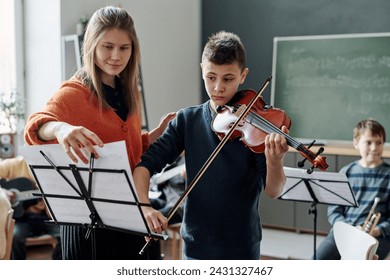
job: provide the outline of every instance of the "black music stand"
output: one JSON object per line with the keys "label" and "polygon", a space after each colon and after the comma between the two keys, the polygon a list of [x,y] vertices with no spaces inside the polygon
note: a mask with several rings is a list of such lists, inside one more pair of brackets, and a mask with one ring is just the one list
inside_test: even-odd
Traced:
{"label": "black music stand", "polygon": [[308,202],[311,202],[311,207],[308,213],[313,214],[314,244],[314,261],[316,258],[316,248],[317,226],[317,204],[339,205],[353,207],[357,207],[358,203],[355,197],[348,180],[345,174],[329,172],[314,172],[310,174],[305,170],[285,167],[284,170],[287,180],[282,193],[278,198],[284,200]]}
{"label": "black music stand", "polygon": [[158,239],[167,239],[166,235],[153,233],[148,226],[140,206],[150,206],[150,204],[145,204],[139,202],[132,184],[126,170],[116,169],[94,168],[94,158],[91,154],[89,168],[82,167],[72,164],[60,166],[56,166],[52,160],[41,150],[40,152],[49,164],[43,165],[29,165],[31,169],[41,193],[40,195],[44,200],[52,218],[48,223],[53,223],[63,225],[71,225],[85,227],[87,230],[85,238],[88,239],[91,235],[92,249],[92,258],[96,260],[95,228],[102,228],[131,233]]}

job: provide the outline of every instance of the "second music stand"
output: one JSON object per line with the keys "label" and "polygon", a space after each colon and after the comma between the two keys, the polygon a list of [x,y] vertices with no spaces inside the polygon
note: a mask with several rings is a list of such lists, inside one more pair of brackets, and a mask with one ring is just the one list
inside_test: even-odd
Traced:
{"label": "second music stand", "polygon": [[278,198],[284,200],[308,202],[311,202],[311,207],[309,213],[313,214],[314,234],[314,259],[316,259],[316,246],[317,224],[317,204],[340,205],[344,206],[357,207],[358,203],[357,202],[346,175],[341,173],[325,172],[314,172],[310,174],[305,171],[307,170],[285,167],[284,170],[287,180],[282,193]]}

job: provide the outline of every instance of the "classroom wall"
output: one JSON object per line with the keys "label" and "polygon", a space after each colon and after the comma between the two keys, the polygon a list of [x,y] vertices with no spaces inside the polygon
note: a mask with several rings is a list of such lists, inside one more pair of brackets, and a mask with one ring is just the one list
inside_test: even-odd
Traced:
{"label": "classroom wall", "polygon": [[[210,34],[222,30],[234,32],[240,36],[247,50],[248,66],[250,70],[244,87],[258,90],[267,77],[272,74],[272,58],[273,38],[277,36],[294,36],[340,34],[390,32],[390,1],[384,0],[288,0],[247,0],[243,1],[233,0],[203,0],[202,5],[202,46]],[[270,103],[270,88],[262,95],[266,101]],[[205,93],[202,98],[206,98]]]}
{"label": "classroom wall", "polygon": [[76,24],[83,15],[91,16],[95,10],[106,5],[118,5],[128,10],[134,19],[140,42],[142,59],[141,64],[144,91],[149,122],[149,127],[154,128],[159,122],[161,117],[167,113],[188,106],[200,103],[200,32],[201,28],[200,19],[200,0],[183,1],[179,0],[146,0],[119,1],[89,0],[82,1],[74,0],[24,0],[25,30],[26,83],[27,115],[42,109],[46,102],[57,89],[62,81],[61,42],[61,36],[76,33]]}
{"label": "classroom wall", "polygon": [[[390,1],[386,0],[285,0],[247,0],[243,1],[235,0],[202,0],[202,46],[206,42],[209,35],[220,30],[224,30],[234,32],[240,36],[247,50],[247,65],[250,71],[243,88],[259,89],[268,76],[272,75],[272,64],[273,38],[277,36],[295,36],[390,32],[390,26]],[[266,195],[262,195],[261,209],[260,209],[262,221],[265,225],[277,227],[293,229],[297,231],[312,231],[314,226],[313,215],[309,214],[310,203],[275,200],[269,199]],[[318,231],[325,233],[330,229],[326,214],[327,204],[318,206]],[[348,156],[334,156],[328,156],[329,171],[337,172],[340,165],[348,163],[354,159]],[[290,153],[286,158],[286,166],[297,167],[296,162],[301,159]],[[269,87],[263,95],[265,101],[269,103],[271,90]],[[202,100],[207,100],[207,95],[203,92]]]}
{"label": "classroom wall", "polygon": [[[230,0],[193,0],[189,1],[173,0],[162,1],[156,0],[111,1],[97,0],[78,1],[74,0],[24,0],[25,28],[25,45],[27,114],[40,110],[61,82],[61,36],[75,33],[77,20],[84,15],[90,16],[95,9],[107,4],[120,5],[129,10],[134,18],[141,44],[142,70],[150,126],[156,125],[163,114],[189,105],[196,104],[207,99],[200,75],[199,61],[202,48],[210,34],[222,29],[237,33],[242,39],[247,49],[249,74],[244,87],[258,89],[272,72],[272,58],[273,36],[288,36],[386,32],[390,32],[390,18],[387,13],[390,9],[390,2],[386,0],[341,0],[337,1],[321,0],[272,0],[248,0],[244,1]],[[270,102],[270,87],[263,95],[266,102]],[[48,9],[51,13],[43,12]]]}

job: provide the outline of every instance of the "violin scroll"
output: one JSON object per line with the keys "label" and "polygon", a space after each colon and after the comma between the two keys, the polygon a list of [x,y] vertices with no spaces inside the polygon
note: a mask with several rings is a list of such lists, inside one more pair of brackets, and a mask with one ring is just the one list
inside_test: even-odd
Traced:
{"label": "violin scroll", "polygon": [[317,152],[316,154],[312,153],[310,150],[306,150],[311,154],[310,158],[307,157],[307,152],[305,153],[300,152],[304,157],[304,159],[303,160],[298,162],[298,167],[302,168],[304,165],[304,163],[308,158],[312,164],[312,166],[311,167],[307,169],[307,173],[310,174],[312,173],[315,168],[317,168],[323,171],[327,170],[328,166],[327,162],[326,161],[326,157],[320,155],[324,150],[324,148],[322,146]]}
{"label": "violin scroll", "polygon": [[304,158],[304,159],[300,161],[299,160],[297,164],[300,168],[304,167],[304,163],[308,158],[312,165],[308,170],[307,168],[307,173],[310,174],[313,172],[314,168],[318,168],[323,171],[327,170],[328,166],[326,162],[326,157],[320,156],[321,153],[323,153],[324,149],[323,147],[320,147],[316,154],[312,153],[309,149],[314,144],[316,140],[312,140],[314,141],[305,149],[301,149],[297,148],[300,153]]}

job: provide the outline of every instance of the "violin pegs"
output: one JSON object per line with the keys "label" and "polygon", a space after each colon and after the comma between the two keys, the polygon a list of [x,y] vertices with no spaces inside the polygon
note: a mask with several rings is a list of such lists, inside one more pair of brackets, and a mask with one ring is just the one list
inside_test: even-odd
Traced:
{"label": "violin pegs", "polygon": [[[298,167],[302,168],[303,166],[304,168],[304,164],[307,158],[304,158],[304,159],[300,161],[297,163]],[[312,146],[316,141],[317,140],[313,140],[308,146],[307,149],[310,149]],[[318,151],[317,154],[318,156]]]}
{"label": "violin pegs", "polygon": [[299,165],[297,166],[301,168],[304,167],[304,163],[306,160],[306,158],[302,159],[304,160],[298,161],[297,165]]}
{"label": "violin pegs", "polygon": [[311,166],[308,170],[307,168],[307,173],[310,174],[312,174],[315,167],[313,166],[315,165]]}
{"label": "violin pegs", "polygon": [[320,155],[322,152],[323,154],[324,148],[322,147],[320,147],[319,150],[318,150],[316,155]]}
{"label": "violin pegs", "polygon": [[313,140],[311,144],[309,144],[308,149],[310,149],[316,141],[317,140]]}

